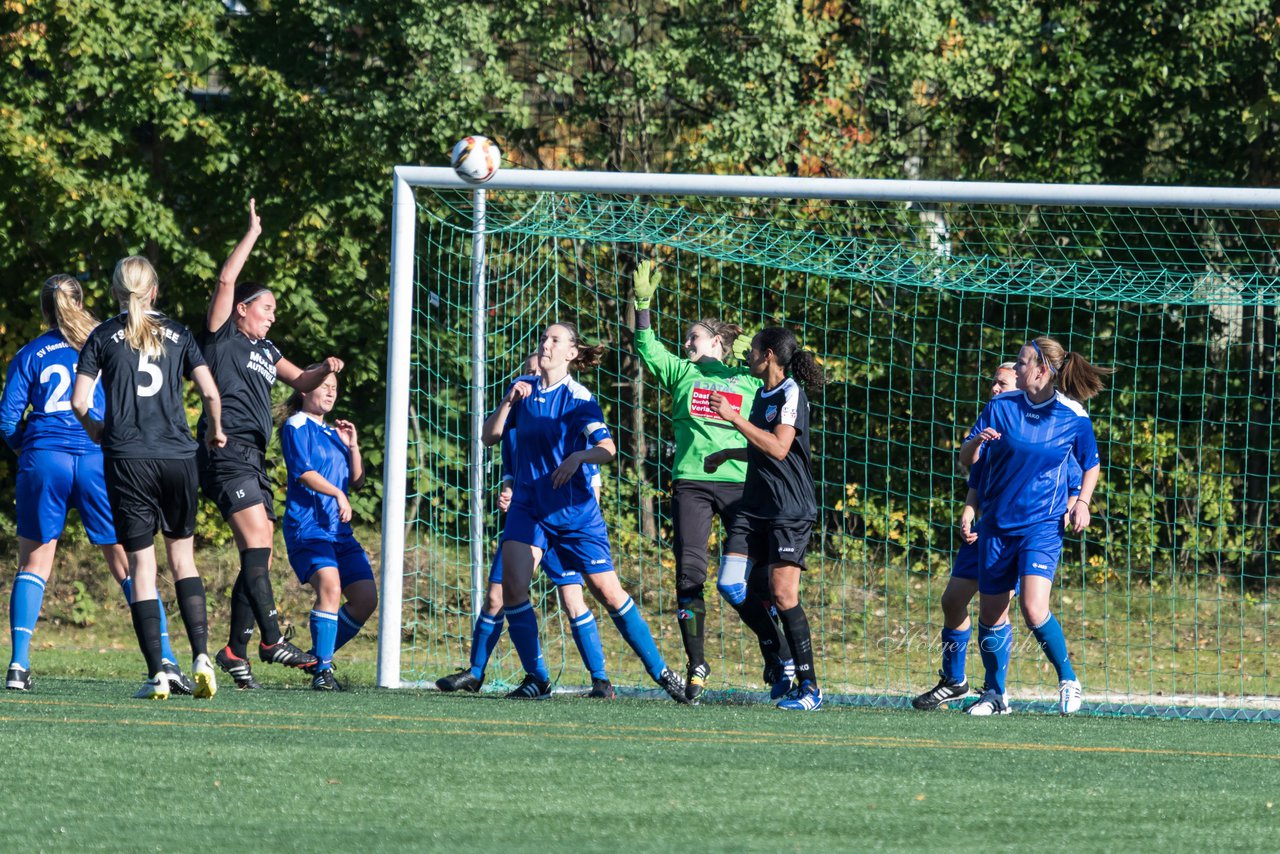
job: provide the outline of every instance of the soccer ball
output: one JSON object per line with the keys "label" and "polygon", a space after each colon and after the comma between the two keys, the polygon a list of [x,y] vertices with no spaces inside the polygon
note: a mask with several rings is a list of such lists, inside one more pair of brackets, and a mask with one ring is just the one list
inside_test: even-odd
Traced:
{"label": "soccer ball", "polygon": [[477,184],[489,181],[500,167],[501,155],[499,147],[485,136],[473,135],[458,141],[452,149],[451,164],[456,173],[466,182]]}

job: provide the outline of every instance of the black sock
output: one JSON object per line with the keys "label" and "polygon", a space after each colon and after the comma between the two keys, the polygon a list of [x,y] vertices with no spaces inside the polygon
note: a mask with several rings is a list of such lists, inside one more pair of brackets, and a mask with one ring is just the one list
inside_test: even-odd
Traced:
{"label": "black sock", "polygon": [[175,588],[180,613],[182,617],[193,656],[207,655],[207,642],[208,632],[206,596],[203,581],[198,575],[176,581]]}
{"label": "black sock", "polygon": [[789,610],[777,609],[785,635],[789,642],[796,667],[796,679],[798,683],[808,681],[817,684],[816,673],[814,669],[812,645],[809,624],[802,606],[798,604]]}
{"label": "black sock", "polygon": [[154,677],[162,669],[162,658],[160,634],[160,606],[157,598],[133,602],[130,606],[133,623],[142,653],[146,661],[148,677]]}
{"label": "black sock", "polygon": [[269,565],[271,550],[267,548],[244,549],[241,553],[241,572],[245,579],[245,590],[252,607],[254,615],[261,632],[261,643],[265,646],[272,646],[279,642],[281,635],[269,574]]}
{"label": "black sock", "polygon": [[682,639],[689,663],[694,666],[705,663],[704,632],[706,611],[705,600],[701,588],[678,595],[678,621]]}
{"label": "black sock", "polygon": [[780,636],[775,625],[763,603],[756,597],[749,594],[743,602],[734,607],[743,621],[756,635],[761,653],[766,665],[775,664],[779,659]]}
{"label": "black sock", "polygon": [[247,645],[252,635],[255,625],[254,612],[247,593],[244,575],[243,571],[238,573],[232,592],[228,647],[235,656],[242,659],[247,658]]}
{"label": "black sock", "polygon": [[779,618],[776,614],[776,609],[769,606],[771,620],[774,624],[778,635],[778,649],[777,654],[780,661],[795,660],[783,626]]}
{"label": "black sock", "polygon": [[[777,620],[771,603],[770,574],[766,566],[754,565],[747,579],[747,598],[754,601],[762,608],[766,618],[773,629],[771,637],[772,643],[767,646],[764,642],[765,635],[757,630],[757,637],[761,639],[760,648],[763,660],[767,664],[789,661],[793,658],[785,634]],[[758,620],[760,616],[753,616]]]}

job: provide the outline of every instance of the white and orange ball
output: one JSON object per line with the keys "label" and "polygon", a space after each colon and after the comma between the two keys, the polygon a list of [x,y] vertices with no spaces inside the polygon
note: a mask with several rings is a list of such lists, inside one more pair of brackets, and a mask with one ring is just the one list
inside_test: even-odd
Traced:
{"label": "white and orange ball", "polygon": [[469,183],[478,184],[488,181],[496,174],[501,164],[501,153],[497,144],[483,135],[471,135],[457,142],[451,151],[451,164],[458,176]]}

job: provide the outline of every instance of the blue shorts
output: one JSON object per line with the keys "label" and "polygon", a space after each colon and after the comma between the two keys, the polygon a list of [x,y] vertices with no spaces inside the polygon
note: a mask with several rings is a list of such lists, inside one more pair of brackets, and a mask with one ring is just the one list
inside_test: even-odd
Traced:
{"label": "blue shorts", "polygon": [[[582,585],[584,580],[579,572],[566,572],[563,568],[560,560],[552,550],[545,550],[539,566],[555,586]],[[500,546],[492,563],[488,578],[489,584],[501,584],[503,572],[502,551]]]}
{"label": "blue shorts", "polygon": [[995,533],[985,529],[980,531],[978,544],[981,554],[981,570],[979,576],[979,593],[998,594],[1017,590],[1020,577],[1031,575],[1053,579],[1062,549],[1064,532],[1062,519],[1052,519],[1014,533]]}
{"label": "blue shorts", "polygon": [[956,553],[950,577],[974,581],[979,581],[981,564],[980,541],[972,543],[963,543]]}
{"label": "blue shorts", "polygon": [[64,530],[68,508],[74,507],[78,510],[90,542],[96,545],[110,545],[118,542],[106,489],[103,457],[101,453],[77,455],[51,450],[29,450],[20,455],[16,486],[17,532],[21,537],[43,543],[59,538]]}
{"label": "blue shorts", "polygon": [[374,575],[366,552],[354,537],[347,536],[335,541],[308,540],[296,541],[286,540],[288,559],[296,575],[302,584],[307,584],[317,570],[328,567],[338,568],[341,587],[345,589],[349,585],[362,580],[374,580]]}
{"label": "blue shorts", "polygon": [[540,547],[545,544],[546,556],[553,554],[563,574],[595,574],[614,570],[606,526],[598,504],[593,500],[581,506],[582,511],[573,524],[549,524],[536,518],[534,509],[516,499],[508,510],[502,541],[512,541]]}

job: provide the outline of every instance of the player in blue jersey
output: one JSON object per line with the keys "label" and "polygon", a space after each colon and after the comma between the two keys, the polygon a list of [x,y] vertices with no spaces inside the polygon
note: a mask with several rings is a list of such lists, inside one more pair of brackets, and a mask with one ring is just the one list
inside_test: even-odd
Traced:
{"label": "player in blue jersey", "polygon": [[378,597],[373,572],[366,552],[354,536],[350,523],[353,513],[347,495],[364,484],[365,472],[354,423],[339,419],[331,425],[324,420],[336,403],[338,387],[337,374],[329,374],[313,391],[293,393],[287,405],[289,415],[280,429],[282,450],[288,474],[284,535],[289,560],[300,582],[314,587],[316,599],[309,620],[316,662],[311,668],[313,690],[333,692],[344,690],[333,676],[332,661],[335,652],[355,636],[377,607]]}
{"label": "player in blue jersey", "polygon": [[[1016,362],[1017,390],[996,396],[984,409],[975,426],[976,441],[965,442],[959,461],[970,467],[982,456],[980,479],[976,485],[981,512],[978,531],[981,560],[979,576],[979,643],[985,674],[983,694],[966,711],[979,716],[1009,713],[1005,685],[1012,635],[1008,613],[1013,592],[1019,585],[1022,616],[1059,676],[1059,712],[1067,715],[1080,709],[1082,688],[1071,664],[1062,627],[1049,610],[1050,591],[1061,552],[1065,524],[1078,534],[1090,524],[1090,503],[1099,478],[1100,463],[1093,425],[1081,402],[1098,395],[1110,370],[1093,366],[1080,353],[1068,352],[1053,338],[1039,337],[1021,347]],[[1069,508],[1070,457],[1074,457],[1082,471],[1079,495]]]}
{"label": "player in blue jersey", "polygon": [[[616,695],[608,676],[597,624],[583,597],[581,573],[563,570],[555,553],[544,548],[541,567],[555,585],[562,609],[569,618],[573,638],[593,682],[587,697],[611,699]],[[462,691],[477,692],[483,686],[485,672],[501,634],[504,618],[502,586],[502,556],[499,548],[492,563],[484,606],[473,627],[470,666],[437,680],[435,684],[439,690],[446,692]],[[500,445],[504,480],[497,500],[500,511],[507,513],[513,500],[516,444],[516,429],[506,429]],[[598,504],[600,499],[602,482],[599,465],[585,462],[581,470]],[[539,362],[536,354],[527,360],[523,374],[516,379],[536,382]]]}
{"label": "player in blue jersey", "polygon": [[593,394],[569,376],[570,369],[597,365],[604,347],[586,345],[569,323],[554,323],[545,330],[539,350],[539,377],[515,381],[483,426],[482,439],[487,446],[498,443],[508,428],[519,432],[513,497],[505,522],[502,543],[504,604],[509,634],[527,674],[521,686],[511,696],[533,698],[550,696],[550,682],[539,648],[536,618],[529,597],[530,581],[545,551],[554,551],[563,570],[580,572],[594,596],[606,606],[616,627],[642,661],[648,674],[676,701],[686,703],[684,679],[668,667],[635,603],[622,587],[613,566],[609,540],[601,509],[580,472],[584,463],[605,464],[613,460],[617,450]]}
{"label": "player in blue jersey", "polygon": [[[944,625],[941,634],[942,666],[939,672],[939,682],[934,688],[913,698],[912,704],[918,710],[932,710],[947,702],[968,696],[970,688],[966,678],[966,658],[972,630],[968,609],[973,598],[977,595],[980,558],[977,533],[973,529],[978,503],[976,484],[980,481],[981,461],[980,457],[969,470],[967,493],[960,523],[961,545],[955,557],[951,576],[941,597]],[[1004,362],[995,370],[990,391],[991,398],[1016,389],[1015,362]],[[1073,457],[1069,460],[1073,471],[1071,495],[1079,494],[1080,470]],[[966,440],[981,442],[974,435]]]}
{"label": "player in blue jersey", "polygon": [[812,353],[801,349],[793,332],[782,327],[768,327],[753,338],[747,360],[752,374],[764,381],[747,417],[742,415],[722,392],[712,392],[709,406],[748,440],[745,448],[720,450],[707,456],[703,465],[709,474],[730,458],[747,461],[744,494],[729,535],[747,545],[745,557],[753,567],[747,582],[750,594],[740,615],[755,633],[765,654],[776,642],[777,631],[763,603],[773,601],[795,664],[797,686],[776,704],[782,710],[815,711],[822,707],[822,694],[817,680],[809,622],[799,599],[799,584],[817,511],[815,487],[810,467],[810,411],[804,387],[812,391],[825,383],[824,372]]}
{"label": "player in blue jersey", "polygon": [[[12,654],[6,677],[6,689],[31,690],[30,645],[68,509],[76,506],[90,542],[101,547],[106,563],[129,603],[132,588],[125,551],[117,541],[104,480],[102,452],[79,424],[71,410],[70,394],[81,347],[98,322],[84,307],[81,283],[70,275],[58,274],[44,281],[40,295],[41,313],[48,330],[21,349],[9,365],[0,409],[0,433],[19,457],[16,491],[19,568],[11,594],[10,615]],[[179,668],[169,640],[163,607],[160,611],[163,667],[173,692],[191,694],[194,686]],[[101,419],[105,400],[101,386],[94,387],[91,411]]]}
{"label": "player in blue jersey", "polygon": [[[195,382],[209,417],[207,441],[216,448],[225,445],[218,390],[190,331],[152,308],[159,289],[155,270],[146,258],[134,255],[117,263],[112,288],[123,312],[93,329],[81,350],[71,402],[73,412],[91,438],[102,445],[107,492],[117,536],[127,555],[133,584],[131,610],[136,634],[147,665],[148,679],[134,697],[167,700],[171,688],[162,667],[154,540],[157,531],[163,533],[178,602],[193,656],[194,696],[211,699],[216,692],[215,674],[207,652],[207,612],[205,588],[195,564],[193,545],[197,502],[196,443],[190,432],[184,401],[184,378]],[[102,419],[95,418],[90,409],[99,375],[107,401]]]}

